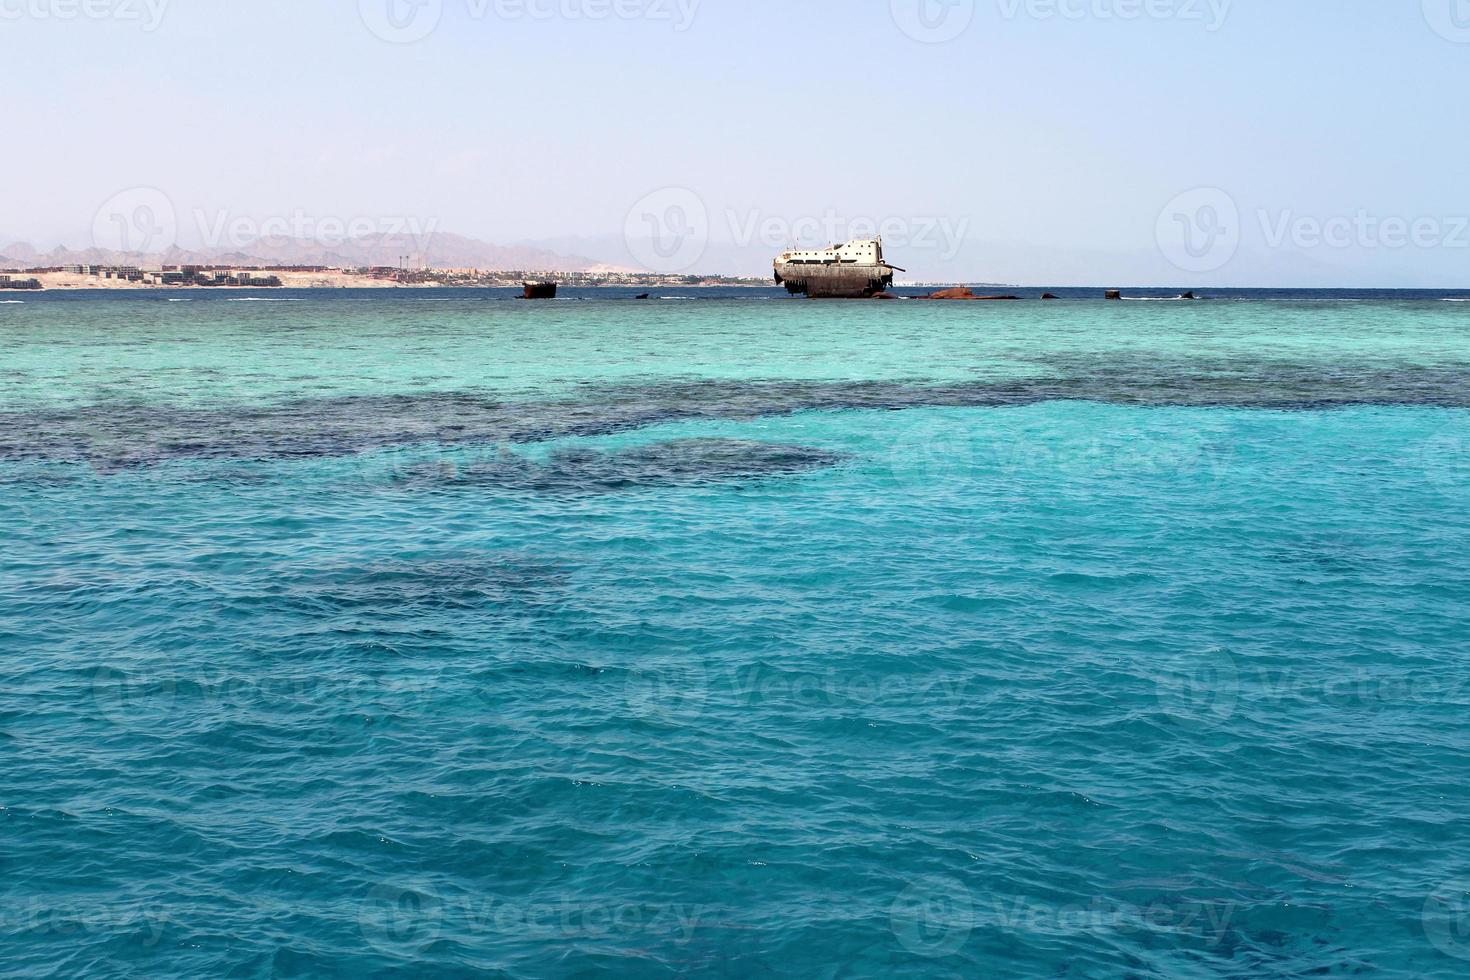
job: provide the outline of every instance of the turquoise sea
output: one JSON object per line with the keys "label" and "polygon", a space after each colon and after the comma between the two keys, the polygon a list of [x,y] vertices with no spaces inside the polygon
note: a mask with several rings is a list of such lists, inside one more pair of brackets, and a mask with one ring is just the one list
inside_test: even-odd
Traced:
{"label": "turquoise sea", "polygon": [[763,291],[661,291],[646,303],[609,290],[533,304],[479,292],[24,294],[0,306],[0,974],[65,977],[1460,977],[1470,973],[1470,305],[1433,294],[1225,294],[1200,303],[1064,301],[1005,304],[817,303]]}

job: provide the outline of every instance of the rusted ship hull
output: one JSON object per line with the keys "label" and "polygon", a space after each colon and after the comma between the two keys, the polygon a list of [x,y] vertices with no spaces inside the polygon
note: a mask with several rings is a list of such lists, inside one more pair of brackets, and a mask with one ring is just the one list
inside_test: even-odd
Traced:
{"label": "rusted ship hull", "polygon": [[838,265],[807,265],[785,263],[776,265],[775,284],[782,285],[793,295],[805,295],[811,298],[869,298],[890,288],[894,280],[893,266],[877,266],[846,267]]}
{"label": "rusted ship hull", "polygon": [[553,282],[529,283],[524,283],[524,298],[529,300],[544,299],[555,299],[557,294],[557,284]]}

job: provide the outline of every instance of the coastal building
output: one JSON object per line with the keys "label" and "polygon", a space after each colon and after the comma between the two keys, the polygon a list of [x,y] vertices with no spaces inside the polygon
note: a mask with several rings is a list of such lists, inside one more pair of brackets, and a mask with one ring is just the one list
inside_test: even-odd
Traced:
{"label": "coastal building", "polygon": [[159,273],[156,277],[157,284],[175,286],[275,288],[284,284],[278,275],[258,275],[255,270],[214,269],[198,266],[182,266],[178,271]]}

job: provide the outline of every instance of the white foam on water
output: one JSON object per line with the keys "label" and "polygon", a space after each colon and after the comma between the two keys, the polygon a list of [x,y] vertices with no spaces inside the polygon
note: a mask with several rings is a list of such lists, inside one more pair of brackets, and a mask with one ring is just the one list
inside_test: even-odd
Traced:
{"label": "white foam on water", "polygon": [[21,300],[0,300],[0,305],[24,305],[25,301]]}

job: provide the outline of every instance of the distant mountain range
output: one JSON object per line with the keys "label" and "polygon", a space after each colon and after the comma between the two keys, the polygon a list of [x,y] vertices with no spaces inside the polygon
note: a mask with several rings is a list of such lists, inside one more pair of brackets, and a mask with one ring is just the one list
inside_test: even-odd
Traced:
{"label": "distant mountain range", "polygon": [[549,271],[566,272],[634,271],[534,246],[500,246],[444,231],[418,235],[371,235],[334,243],[285,238],[262,238],[242,247],[187,249],[176,247],[153,253],[121,252],[96,248],[78,250],[59,247],[42,252],[26,242],[13,242],[0,246],[0,268],[48,267],[75,264],[157,266],[162,265],[386,267],[405,265],[411,268]]}

